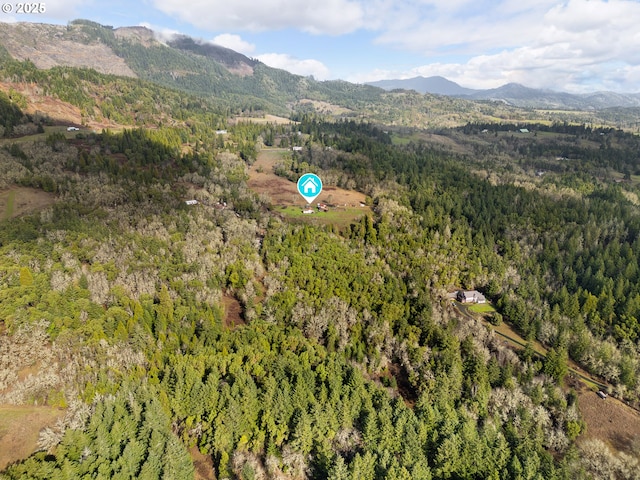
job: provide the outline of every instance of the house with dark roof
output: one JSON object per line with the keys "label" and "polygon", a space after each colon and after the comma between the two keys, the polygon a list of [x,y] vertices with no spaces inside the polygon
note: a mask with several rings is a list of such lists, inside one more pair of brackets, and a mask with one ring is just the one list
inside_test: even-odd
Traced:
{"label": "house with dark roof", "polygon": [[486,299],[483,294],[475,290],[467,291],[463,290],[459,290],[455,298],[461,303],[468,303],[481,304],[486,303]]}

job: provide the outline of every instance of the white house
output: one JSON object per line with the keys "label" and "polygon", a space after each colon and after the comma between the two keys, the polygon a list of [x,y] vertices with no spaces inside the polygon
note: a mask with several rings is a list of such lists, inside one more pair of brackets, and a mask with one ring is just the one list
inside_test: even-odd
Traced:
{"label": "white house", "polygon": [[462,303],[473,303],[482,304],[486,303],[486,299],[484,295],[479,292],[475,290],[469,291],[459,290],[456,296],[457,300]]}

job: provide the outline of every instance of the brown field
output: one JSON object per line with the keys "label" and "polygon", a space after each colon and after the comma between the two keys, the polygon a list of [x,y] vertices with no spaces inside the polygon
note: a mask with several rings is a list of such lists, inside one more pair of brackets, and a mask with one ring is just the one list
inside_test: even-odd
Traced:
{"label": "brown field", "polygon": [[26,458],[36,451],[40,431],[47,426],[55,424],[56,420],[64,415],[64,411],[56,408],[46,407],[22,406],[5,405],[0,407],[0,471],[4,470],[10,463]]}
{"label": "brown field", "polygon": [[294,122],[287,118],[269,114],[264,114],[266,115],[260,117],[242,116],[235,117],[231,122],[233,124],[241,123],[243,122],[259,124],[265,124],[270,123],[279,125],[282,124],[289,124]]}
{"label": "brown field", "polygon": [[236,298],[230,295],[226,294],[222,297],[222,302],[224,309],[224,315],[223,324],[227,327],[232,329],[240,325],[245,325],[246,323],[243,318],[242,306]]}
{"label": "brown field", "polygon": [[306,202],[299,194],[295,183],[273,173],[273,169],[287,151],[286,149],[264,149],[259,153],[256,161],[249,170],[248,186],[257,193],[266,197],[278,213],[289,221],[309,223],[315,225],[334,225],[340,228],[346,227],[371,210],[369,206],[361,206],[365,201],[365,194],[356,191],[348,190],[329,185],[323,185],[322,193],[314,202],[324,202],[330,206],[328,212],[316,212],[312,215],[301,214]]}
{"label": "brown field", "polygon": [[579,407],[583,418],[587,426],[586,432],[581,438],[582,440],[599,439],[617,450],[630,453],[634,445],[640,444],[640,413],[626,405],[618,399],[610,397],[606,399],[602,399],[592,390],[581,384],[581,388],[577,388]]}
{"label": "brown field", "polygon": [[55,195],[36,189],[16,186],[5,190],[0,190],[0,220],[5,220],[41,210],[53,204],[55,200]]}
{"label": "brown field", "polygon": [[[295,183],[274,174],[273,169],[287,150],[283,149],[266,149],[259,152],[256,162],[250,167],[248,186],[257,193],[267,195],[271,201],[273,205],[284,206],[296,206],[303,207],[306,202],[299,194]],[[356,206],[365,201],[365,194],[358,192],[339,188],[334,186],[324,185],[323,190],[317,200],[319,202],[325,202],[342,206]]]}
{"label": "brown field", "polygon": [[308,104],[313,106],[316,111],[323,114],[338,115],[342,115],[346,114],[353,113],[353,111],[345,107],[340,106],[326,102],[322,101],[308,99],[304,99],[299,102],[303,105]]}

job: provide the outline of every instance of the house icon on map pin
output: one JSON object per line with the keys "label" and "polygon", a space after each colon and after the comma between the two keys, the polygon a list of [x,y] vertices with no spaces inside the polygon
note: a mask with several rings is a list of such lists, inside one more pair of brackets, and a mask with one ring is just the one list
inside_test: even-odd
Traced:
{"label": "house icon on map pin", "polygon": [[316,174],[308,173],[301,176],[298,181],[297,186],[298,191],[303,198],[310,204],[317,196],[319,196],[322,190],[322,181]]}

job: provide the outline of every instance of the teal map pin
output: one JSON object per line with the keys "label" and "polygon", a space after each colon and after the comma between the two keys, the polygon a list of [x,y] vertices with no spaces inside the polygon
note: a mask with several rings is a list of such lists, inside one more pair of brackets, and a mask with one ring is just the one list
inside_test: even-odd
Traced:
{"label": "teal map pin", "polygon": [[312,173],[306,173],[300,177],[297,183],[298,191],[303,198],[310,204],[319,196],[322,190],[322,182],[320,178],[316,175]]}

